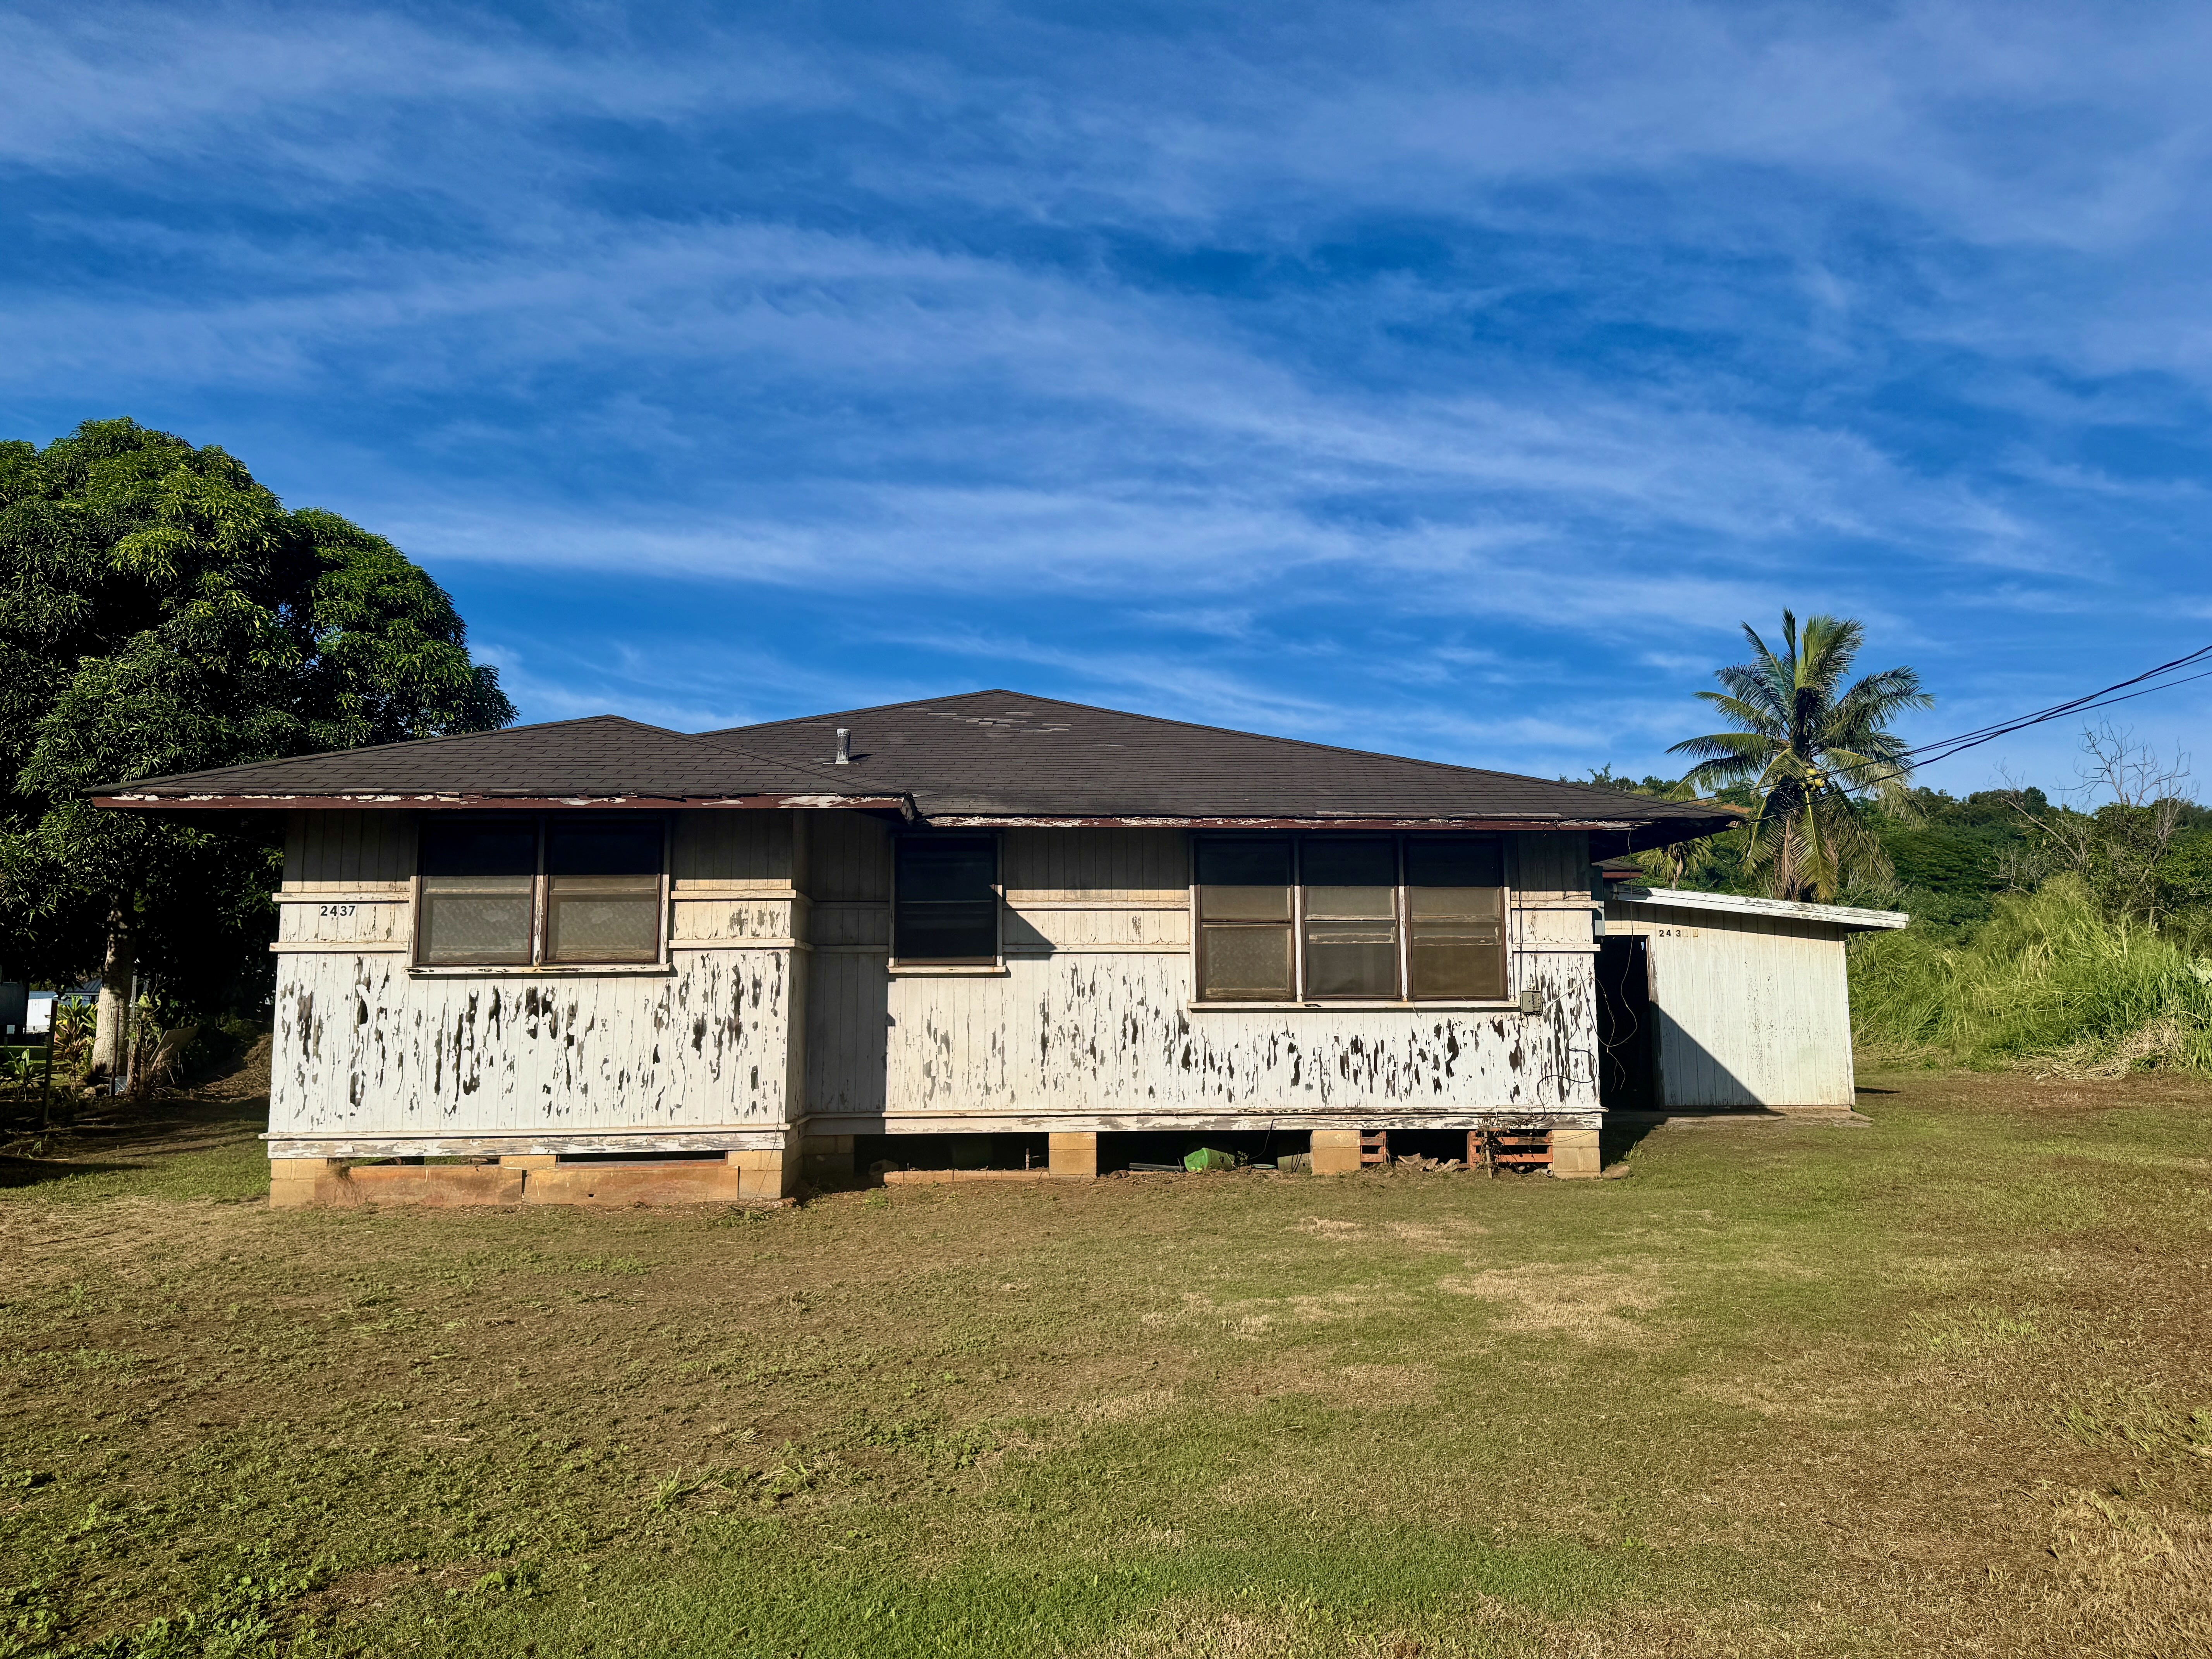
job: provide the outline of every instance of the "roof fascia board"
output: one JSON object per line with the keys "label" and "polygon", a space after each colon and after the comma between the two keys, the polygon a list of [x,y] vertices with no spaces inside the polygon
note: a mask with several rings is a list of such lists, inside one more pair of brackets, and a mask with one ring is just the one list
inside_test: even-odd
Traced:
{"label": "roof fascia board", "polygon": [[368,810],[465,810],[477,811],[577,809],[790,810],[822,809],[893,811],[909,819],[916,816],[911,799],[902,796],[759,795],[722,797],[666,797],[641,794],[519,797],[422,793],[307,795],[163,795],[126,793],[92,796],[93,804],[102,807],[141,811]]}
{"label": "roof fascia board", "polygon": [[928,825],[949,828],[1146,828],[1423,830],[1547,832],[1621,831],[1641,826],[1633,823],[1534,816],[1525,817],[1414,816],[1055,815],[993,813],[925,813]]}
{"label": "roof fascia board", "polygon": [[1905,913],[1689,890],[1624,886],[1607,892],[1607,899],[1631,904],[1765,915],[1814,921],[1852,930],[1891,930],[1906,927],[1912,918]]}

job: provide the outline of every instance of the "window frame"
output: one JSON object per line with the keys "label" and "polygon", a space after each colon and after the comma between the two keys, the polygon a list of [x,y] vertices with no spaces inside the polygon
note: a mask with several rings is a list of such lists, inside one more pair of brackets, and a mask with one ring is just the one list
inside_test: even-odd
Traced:
{"label": "window frame", "polygon": [[[1002,975],[1006,972],[1006,945],[1007,907],[1004,833],[995,829],[904,831],[891,838],[888,887],[886,966],[890,974],[975,975]],[[949,841],[956,839],[988,842],[992,854],[993,950],[989,957],[903,957],[900,953],[900,923],[899,874],[902,847],[910,842]]]}
{"label": "window frame", "polygon": [[[1284,830],[1274,831],[1197,832],[1188,837],[1191,1007],[1212,1010],[1324,1009],[1328,1008],[1509,1007],[1515,1006],[1515,954],[1508,925],[1514,905],[1516,839],[1505,832],[1440,832]],[[1407,850],[1411,841],[1439,839],[1456,833],[1468,839],[1495,842],[1498,850],[1499,952],[1503,961],[1503,992],[1497,997],[1456,995],[1414,997],[1412,988],[1413,921]],[[1273,839],[1279,836],[1290,842],[1291,901],[1289,907],[1291,993],[1288,998],[1234,998],[1206,995],[1205,986],[1205,921],[1199,877],[1200,848],[1208,841]],[[1305,847],[1310,841],[1385,840],[1392,843],[1395,878],[1392,890],[1397,955],[1396,995],[1315,994],[1307,991],[1307,893]]]}
{"label": "window frame", "polygon": [[[550,831],[556,824],[594,822],[611,815],[584,811],[472,811],[418,814],[414,844],[414,871],[410,882],[409,972],[421,975],[458,977],[526,975],[600,975],[665,973],[669,968],[672,949],[673,820],[670,814],[657,812],[623,814],[626,822],[643,818],[656,823],[660,832],[654,955],[649,961],[549,961],[546,955],[550,917],[548,848]],[[520,820],[530,823],[536,842],[531,890],[530,956],[527,961],[460,963],[432,963],[424,957],[428,944],[422,846],[425,833],[434,825],[469,823],[514,826]]]}

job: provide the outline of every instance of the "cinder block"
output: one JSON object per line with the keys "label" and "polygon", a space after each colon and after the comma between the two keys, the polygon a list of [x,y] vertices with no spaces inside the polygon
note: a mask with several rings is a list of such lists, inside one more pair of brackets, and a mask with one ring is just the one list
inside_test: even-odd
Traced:
{"label": "cinder block", "polygon": [[528,1172],[523,1198],[527,1202],[575,1204],[679,1204],[732,1201],[744,1196],[744,1171],[724,1161],[689,1160],[665,1164],[572,1164]]}
{"label": "cinder block", "polygon": [[1048,1137],[1049,1173],[1055,1177],[1089,1179],[1097,1177],[1098,1168],[1098,1137],[1095,1132],[1052,1132]]}
{"label": "cinder block", "polygon": [[787,1144],[783,1148],[733,1151],[728,1155],[730,1164],[738,1175],[740,1195],[750,1200],[773,1200],[794,1194],[799,1183],[800,1154],[797,1144]]}
{"label": "cinder block", "polygon": [[1552,1160],[1549,1171],[1555,1178],[1568,1179],[1599,1178],[1602,1174],[1600,1133],[1596,1129],[1555,1128],[1551,1133]]}
{"label": "cinder block", "polygon": [[322,1158],[271,1158],[270,1207],[306,1207],[330,1200],[319,1194],[319,1188],[337,1179],[338,1161]]}
{"label": "cinder block", "polygon": [[1315,1175],[1358,1173],[1361,1168],[1361,1133],[1357,1129],[1318,1129],[1311,1132],[1311,1170]]}

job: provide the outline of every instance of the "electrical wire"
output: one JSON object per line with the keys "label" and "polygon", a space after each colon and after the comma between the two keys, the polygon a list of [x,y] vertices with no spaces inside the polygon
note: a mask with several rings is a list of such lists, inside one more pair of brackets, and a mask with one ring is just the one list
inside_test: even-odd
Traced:
{"label": "electrical wire", "polygon": [[2083,696],[2023,715],[1996,722],[1949,738],[1915,746],[1904,751],[1905,763],[1884,773],[1852,780],[1850,787],[1863,790],[1905,775],[1917,768],[1942,761],[2009,734],[2059,719],[2113,706],[2187,684],[2212,678],[2212,667],[2150,685],[2144,683],[2212,659],[2211,644],[2136,675]]}

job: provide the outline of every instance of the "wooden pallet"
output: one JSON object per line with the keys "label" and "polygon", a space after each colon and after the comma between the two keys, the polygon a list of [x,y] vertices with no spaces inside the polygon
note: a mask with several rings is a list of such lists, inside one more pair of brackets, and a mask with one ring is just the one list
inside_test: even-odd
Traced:
{"label": "wooden pallet", "polygon": [[1362,1130],[1360,1137],[1360,1165],[1364,1167],[1388,1165],[1389,1160],[1388,1130]]}
{"label": "wooden pallet", "polygon": [[1480,1166],[1493,1179],[1500,1168],[1520,1173],[1532,1173],[1548,1168],[1553,1160],[1549,1131],[1489,1131],[1468,1130],[1467,1162],[1470,1169]]}

